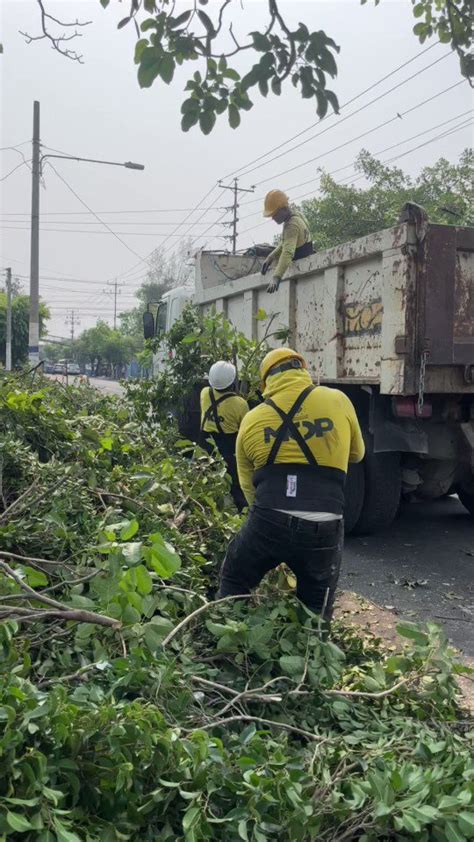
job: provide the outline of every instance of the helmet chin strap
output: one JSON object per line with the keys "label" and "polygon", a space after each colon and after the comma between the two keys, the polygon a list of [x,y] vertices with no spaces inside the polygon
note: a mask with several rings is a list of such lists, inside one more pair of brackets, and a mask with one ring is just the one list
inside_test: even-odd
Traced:
{"label": "helmet chin strap", "polygon": [[295,369],[302,369],[303,365],[299,359],[292,359],[287,361],[273,367],[272,368],[267,375],[267,378],[276,374],[284,372],[288,370]]}

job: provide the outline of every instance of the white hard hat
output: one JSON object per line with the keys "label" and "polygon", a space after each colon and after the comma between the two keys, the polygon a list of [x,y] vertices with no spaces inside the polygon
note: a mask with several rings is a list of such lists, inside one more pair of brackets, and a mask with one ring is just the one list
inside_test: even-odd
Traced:
{"label": "white hard hat", "polygon": [[236,367],[230,362],[219,360],[210,367],[208,378],[210,386],[218,390],[222,390],[227,388],[234,383],[236,376]]}

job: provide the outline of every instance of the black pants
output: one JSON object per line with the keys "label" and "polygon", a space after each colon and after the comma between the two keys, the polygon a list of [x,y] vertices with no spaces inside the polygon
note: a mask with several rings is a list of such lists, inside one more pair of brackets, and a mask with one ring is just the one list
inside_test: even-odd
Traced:
{"label": "black pants", "polygon": [[324,606],[324,618],[329,620],[332,615],[335,594],[341,563],[343,540],[343,520],[320,522],[307,521],[277,511],[252,507],[247,520],[239,533],[230,543],[221,571],[218,597],[248,593],[257,586],[265,574],[284,561],[297,577],[297,597],[316,613],[321,613]]}
{"label": "black pants", "polygon": [[247,504],[245,497],[240,487],[238,476],[235,452],[237,434],[229,434],[209,433],[201,432],[199,445],[209,453],[212,454],[213,448],[212,441],[214,443],[226,463],[227,471],[231,479],[231,495],[239,512],[241,512]]}

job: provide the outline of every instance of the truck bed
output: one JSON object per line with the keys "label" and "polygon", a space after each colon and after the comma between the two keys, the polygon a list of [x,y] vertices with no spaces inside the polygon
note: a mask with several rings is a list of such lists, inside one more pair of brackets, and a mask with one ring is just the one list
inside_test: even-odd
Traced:
{"label": "truck bed", "polygon": [[255,319],[261,308],[273,319],[273,328],[285,326],[290,329],[291,344],[304,355],[315,382],[374,386],[385,395],[411,395],[417,392],[421,357],[426,352],[425,391],[433,393],[474,393],[474,229],[427,224],[421,231],[411,221],[297,261],[291,265],[276,294],[266,293],[267,280],[259,273],[260,263],[256,258],[202,253],[197,267],[195,302],[207,310],[215,308],[226,315],[238,329],[254,339],[262,339],[269,322]]}

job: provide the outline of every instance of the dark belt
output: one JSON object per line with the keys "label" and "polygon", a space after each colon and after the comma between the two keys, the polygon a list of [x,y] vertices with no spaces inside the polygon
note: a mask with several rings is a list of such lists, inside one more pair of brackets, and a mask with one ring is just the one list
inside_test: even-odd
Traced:
{"label": "dark belt", "polygon": [[315,521],[309,520],[277,510],[252,506],[250,511],[254,511],[264,517],[270,515],[269,520],[274,523],[285,527],[294,532],[323,535],[333,535],[337,533],[342,523],[342,518],[325,521]]}
{"label": "dark belt", "polygon": [[312,241],[308,241],[310,242],[305,243],[301,246],[296,248],[293,260],[298,260],[311,255],[314,254],[314,247]]}

